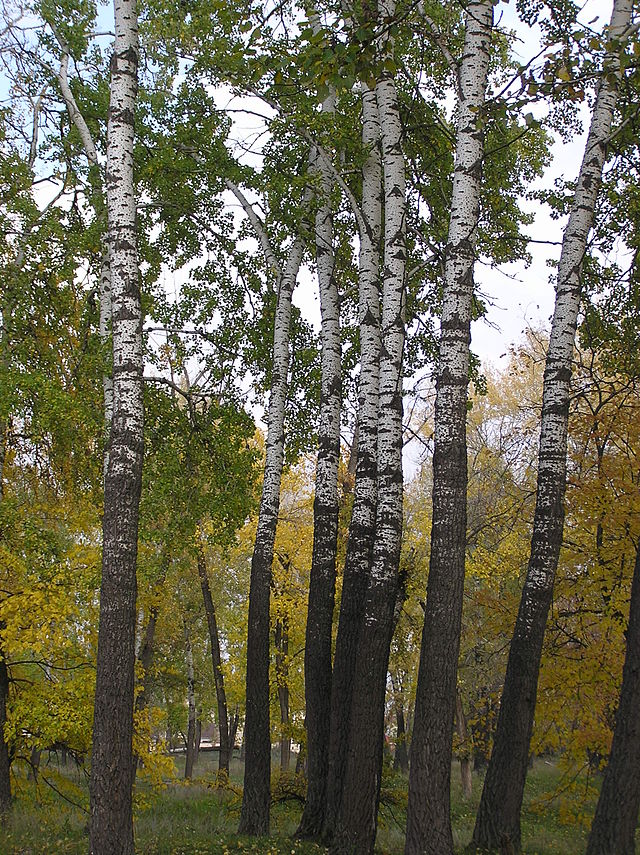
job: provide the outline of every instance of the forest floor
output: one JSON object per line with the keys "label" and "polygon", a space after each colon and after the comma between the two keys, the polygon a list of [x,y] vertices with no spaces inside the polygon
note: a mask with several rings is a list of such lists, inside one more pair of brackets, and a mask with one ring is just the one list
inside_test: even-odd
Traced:
{"label": "forest floor", "polygon": [[[185,783],[177,777],[160,790],[151,790],[143,784],[136,789],[136,852],[140,855],[250,855],[257,852],[266,855],[319,855],[327,850],[317,844],[292,840],[301,812],[301,794],[293,776],[274,776],[274,802],[272,808],[271,837],[262,839],[241,838],[236,835],[241,802],[242,765],[238,759],[233,761],[230,789],[216,787],[214,754],[202,752],[198,761],[193,782]],[[16,777],[16,800],[12,816],[0,829],[0,855],[56,855],[66,853],[85,855],[87,850],[86,773],[69,766],[59,766],[54,758],[48,764],[44,762],[37,786],[18,770]],[[587,781],[577,778],[566,788],[557,762],[539,759],[529,774],[523,814],[523,847],[526,855],[580,855],[585,849],[587,832],[594,803]],[[382,855],[401,855],[403,849],[407,779],[390,773],[383,780],[377,850]],[[460,853],[470,841],[482,780],[474,775],[474,793],[469,801],[462,800],[457,764],[454,764],[452,791],[452,811],[455,841]],[[177,776],[182,772],[184,759],[177,754],[175,761]]]}

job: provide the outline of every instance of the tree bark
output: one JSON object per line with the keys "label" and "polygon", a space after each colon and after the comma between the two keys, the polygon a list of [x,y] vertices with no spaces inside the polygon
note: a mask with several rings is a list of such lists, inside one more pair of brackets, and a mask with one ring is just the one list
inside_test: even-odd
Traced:
{"label": "tree bark", "polygon": [[409,771],[409,765],[407,745],[407,735],[404,711],[401,698],[397,698],[395,705],[396,725],[396,742],[393,767],[395,771],[405,774]]}
{"label": "tree bark", "polygon": [[280,489],[284,452],[284,419],[288,384],[289,346],[292,295],[302,258],[304,239],[298,234],[290,250],[286,266],[279,283],[274,330],[272,381],[269,401],[264,480],[251,570],[247,650],[246,711],[244,734],[246,754],[243,795],[239,834],[267,834],[269,829],[271,750],[269,711],[269,679],[270,581],[280,496]]}
{"label": "tree bark", "polygon": [[345,565],[331,688],[331,707],[326,810],[322,836],[328,840],[332,837],[342,795],[358,634],[362,619],[364,600],[371,565],[375,527],[377,486],[377,437],[380,349],[380,291],[379,274],[382,203],[380,129],[375,91],[365,88],[362,94],[363,145],[369,152],[363,168],[362,210],[365,228],[360,228],[359,289],[360,369],[358,396],[356,478]]}
{"label": "tree bark", "polygon": [[133,855],[132,788],[135,771],[132,748],[133,727],[137,536],[143,453],[142,353],[142,322],[136,242],[136,200],[133,170],[134,112],[137,90],[138,49],[137,18],[134,0],[115,0],[115,44],[112,56],[107,159],[107,199],[111,261],[113,324],[113,372],[114,402],[108,465],[105,476],[102,573],[90,790],[90,852],[94,855]]}
{"label": "tree bark", "polygon": [[[320,177],[321,198],[315,222],[316,257],[321,309],[321,395],[314,505],[314,534],[305,643],[305,720],[307,739],[307,791],[304,809],[296,835],[300,837],[317,837],[321,834],[325,816],[331,707],[331,665],[332,627],[334,607],[338,526],[338,470],[340,455],[340,421],[342,378],[339,293],[334,274],[333,219],[330,199],[333,183],[327,168],[315,152],[313,158]],[[323,112],[333,112],[335,96],[330,95],[323,104]]]}
{"label": "tree bark", "polygon": [[220,737],[220,747],[218,767],[219,774],[229,775],[231,752],[233,743],[229,734],[228,710],[222,663],[221,650],[215,608],[212,597],[206,567],[206,561],[202,544],[199,544],[197,561],[198,571],[203,598],[209,634],[215,686]]}
{"label": "tree bark", "polygon": [[487,83],[493,10],[490,0],[472,0],[467,9],[464,50],[459,72],[455,161],[445,274],[436,396],[434,437],[431,552],[412,741],[407,823],[406,854],[454,855],[450,815],[450,786],[452,743],[465,568],[467,479],[466,414],[473,280],[484,146],[481,114]]}
{"label": "tree bark", "polygon": [[289,733],[289,699],[288,676],[288,649],[289,645],[287,621],[283,619],[277,622],[275,630],[276,666],[276,674],[278,698],[280,710],[281,736],[280,741],[280,767],[282,772],[289,772],[291,741]]}
{"label": "tree bark", "polygon": [[194,670],[193,653],[189,630],[185,620],[184,627],[186,660],[187,666],[187,690],[188,720],[186,744],[186,751],[184,779],[188,780],[192,779],[195,754],[196,709],[194,683],[195,683]]}
{"label": "tree bark", "polygon": [[456,691],[456,708],[455,712],[456,728],[457,733],[460,743],[460,765],[462,792],[464,800],[469,800],[472,795],[472,779],[471,746],[469,742],[467,722],[463,707],[461,694],[459,690]]}
{"label": "tree bark", "polygon": [[[12,804],[12,797],[10,771],[10,759],[9,748],[4,735],[4,729],[7,719],[6,709],[9,693],[9,676],[1,639],[0,640],[0,758],[0,816],[9,812]],[[0,622],[0,636],[4,629],[4,622]]]}
{"label": "tree bark", "polygon": [[637,546],[631,593],[629,621],[626,636],[626,651],[619,705],[617,711],[612,745],[599,796],[588,842],[586,855],[635,855],[635,833],[640,805],[640,546]]}
{"label": "tree bark", "polygon": [[[573,353],[580,301],[581,281],[580,274],[600,184],[620,76],[618,45],[607,53],[593,112],[585,152],[563,241],[557,276],[555,307],[544,375],[542,412],[538,462],[537,494],[529,563],[510,651],[493,748],[485,780],[473,836],[473,844],[479,848],[496,848],[507,843],[518,853],[521,848],[520,815],[526,777],[543,640],[563,534],[566,473],[567,428]],[[619,41],[630,24],[631,0],[615,0],[608,37]]]}
{"label": "tree bark", "polygon": [[[389,73],[383,72],[376,88],[381,137],[384,186],[384,243],[382,325],[379,380],[379,412],[377,434],[377,500],[373,557],[359,634],[354,674],[345,775],[340,806],[330,852],[335,853],[372,853],[374,848],[382,764],[386,678],[397,591],[402,527],[402,358],[404,342],[404,285],[406,261],[406,194],[404,156],[401,145],[402,131],[395,82]],[[380,6],[380,15],[391,21],[395,13],[395,2],[391,0]],[[390,39],[384,47],[384,53],[393,51]]]}

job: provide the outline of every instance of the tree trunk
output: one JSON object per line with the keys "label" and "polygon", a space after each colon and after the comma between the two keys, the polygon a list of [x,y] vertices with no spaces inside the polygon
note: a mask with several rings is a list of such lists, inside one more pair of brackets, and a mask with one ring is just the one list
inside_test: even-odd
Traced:
{"label": "tree trunk", "polygon": [[251,571],[248,628],[246,690],[246,712],[244,733],[246,757],[243,795],[239,833],[260,835],[269,833],[271,749],[269,711],[269,681],[270,581],[280,496],[280,488],[284,451],[284,420],[288,383],[290,324],[292,295],[302,258],[304,240],[299,234],[290,250],[286,268],[279,283],[274,330],[272,382],[269,402],[264,479]]}
{"label": "tree trunk", "polygon": [[[542,646],[563,534],[566,469],[567,430],[573,350],[580,302],[580,271],[592,222],[610,132],[620,73],[617,40],[615,49],[608,53],[594,108],[584,156],[563,241],[557,276],[556,301],[544,374],[542,416],[538,463],[537,495],[529,563],[510,651],[492,754],[486,775],[472,842],[479,848],[496,848],[506,841],[519,853],[521,846],[520,815],[528,761]],[[619,40],[630,23],[631,0],[615,0],[608,38]]]}
{"label": "tree trunk", "polygon": [[143,676],[142,679],[142,686],[136,698],[136,712],[140,712],[148,706],[149,682],[151,667],[153,659],[154,641],[158,612],[156,606],[151,606],[149,613],[149,617],[138,656],[138,660],[142,667]]}
{"label": "tree trunk", "polygon": [[[10,757],[8,745],[4,736],[4,728],[7,720],[6,709],[9,692],[9,676],[6,662],[0,641],[0,760],[0,815],[8,813],[11,808],[12,800],[10,769]],[[4,622],[0,622],[0,635],[4,630]]]}
{"label": "tree trunk", "polygon": [[288,633],[287,620],[278,620],[275,628],[276,668],[276,676],[280,715],[281,732],[280,743],[280,767],[282,772],[288,772],[290,764],[290,757],[291,739],[289,733],[289,700],[288,677]]}
{"label": "tree trunk", "polygon": [[[307,738],[307,791],[304,809],[296,835],[300,837],[316,837],[321,834],[325,815],[331,707],[331,667],[332,625],[334,608],[338,525],[338,469],[340,456],[341,362],[340,311],[338,288],[334,275],[333,220],[330,200],[333,183],[329,173],[316,152],[312,157],[320,174],[321,198],[315,222],[316,258],[320,297],[321,319],[321,396],[314,506],[314,534],[305,643],[305,722]],[[335,96],[330,95],[323,104],[323,112],[333,112]]]}
{"label": "tree trunk", "polygon": [[430,562],[411,751],[406,853],[432,853],[436,855],[454,855],[450,815],[450,786],[452,743],[465,568],[467,479],[466,417],[471,315],[476,236],[479,214],[482,162],[484,149],[481,110],[485,100],[493,16],[491,0],[472,0],[467,9],[465,40],[458,80],[456,151],[445,273],[435,411],[433,470],[433,507]]}
{"label": "tree trunk", "polygon": [[472,753],[471,746],[469,742],[467,722],[463,707],[461,695],[459,689],[456,692],[456,709],[455,713],[456,727],[457,734],[460,742],[460,765],[462,792],[464,800],[469,800],[472,795],[472,768],[471,757]]}
{"label": "tree trunk", "polygon": [[222,665],[221,650],[215,608],[212,597],[206,567],[206,561],[203,546],[199,542],[198,549],[197,563],[209,634],[215,686],[220,737],[220,746],[218,770],[220,774],[229,775],[231,751],[233,743],[229,735],[228,710]]}
{"label": "tree trunk", "polygon": [[196,713],[195,736],[194,741],[194,765],[198,762],[201,745],[202,735],[202,727],[201,710],[197,710]]}
{"label": "tree trunk", "polygon": [[194,675],[194,667],[192,646],[188,627],[185,620],[184,627],[185,645],[187,668],[187,693],[188,715],[188,722],[186,742],[186,753],[184,779],[189,780],[192,778],[193,772],[195,749],[196,709],[194,685],[195,680]]}
{"label": "tree trunk", "polygon": [[134,0],[115,0],[115,47],[112,55],[107,158],[107,196],[112,287],[113,386],[114,402],[108,462],[105,478],[102,573],[90,790],[90,852],[94,855],[133,855],[132,788],[135,769],[132,748],[134,693],[134,668],[137,540],[143,452],[142,353],[142,322],[136,242],[136,198],[133,172],[134,114],[137,89],[138,46],[136,9]]}
{"label": "tree trunk", "polygon": [[626,652],[621,690],[611,750],[603,780],[588,842],[586,855],[635,855],[635,833],[640,805],[640,545],[636,549],[636,555],[632,585],[629,620],[626,636]]}
{"label": "tree trunk", "polygon": [[365,594],[371,565],[376,516],[377,436],[380,348],[380,296],[379,273],[382,199],[381,194],[380,128],[375,92],[366,88],[362,94],[363,124],[363,145],[370,152],[363,167],[362,212],[366,227],[360,229],[359,290],[360,367],[357,426],[358,441],[354,500],[347,547],[331,689],[331,708],[326,810],[322,836],[329,841],[332,836],[341,799],[344,779],[357,641],[362,618]]}
{"label": "tree trunk", "polygon": [[[373,558],[359,635],[354,675],[346,766],[342,796],[331,849],[331,853],[372,853],[375,841],[384,734],[384,706],[387,670],[397,592],[402,526],[402,357],[404,341],[404,284],[406,260],[406,197],[404,155],[401,146],[402,128],[394,79],[384,71],[376,87],[381,136],[384,185],[384,266],[382,312],[382,340],[379,377],[379,413],[377,435],[377,501]],[[390,21],[395,13],[395,2],[381,4],[381,15]]]}
{"label": "tree trunk", "polygon": [[393,766],[394,770],[403,774],[407,773],[409,769],[409,764],[407,746],[407,735],[405,722],[404,709],[400,698],[398,698],[395,705],[396,725],[397,725],[395,753]]}

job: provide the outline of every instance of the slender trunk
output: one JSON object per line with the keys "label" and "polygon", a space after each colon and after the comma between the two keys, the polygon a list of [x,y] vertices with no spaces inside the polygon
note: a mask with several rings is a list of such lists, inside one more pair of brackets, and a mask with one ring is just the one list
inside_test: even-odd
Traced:
{"label": "slender trunk", "polygon": [[[84,117],[79,109],[68,79],[68,68],[70,56],[69,47],[56,27],[56,21],[50,21],[53,32],[63,52],[57,78],[69,117],[78,131],[89,166],[89,182],[93,193],[95,210],[99,219],[104,222],[105,217],[104,198],[98,155],[92,135]],[[111,262],[109,244],[102,253],[99,286],[99,334],[101,342],[106,346],[110,333],[112,308],[111,303]],[[105,442],[103,473],[105,478],[108,464],[109,444],[113,405],[113,380],[109,373],[103,375],[103,387]]]}
{"label": "slender trunk", "polygon": [[626,636],[626,651],[619,705],[617,711],[612,746],[604,776],[587,846],[587,855],[635,855],[635,833],[640,805],[640,545],[636,550],[636,555],[632,585],[629,620]]}
{"label": "slender trunk", "polygon": [[[6,626],[4,621],[0,621],[0,815],[5,814],[11,809],[12,799],[10,771],[11,763],[9,749],[5,735],[5,726],[7,719],[7,705],[9,693],[9,675],[5,657],[4,634]],[[6,458],[6,424],[4,420],[0,420],[0,504],[4,498],[4,470]],[[0,340],[3,361],[6,365],[6,334],[3,329]]]}
{"label": "slender trunk", "polygon": [[408,772],[409,766],[407,746],[407,737],[404,710],[401,697],[397,697],[395,705],[396,727],[396,743],[393,767],[395,771],[405,774]]}
{"label": "slender trunk", "polygon": [[[235,742],[240,719],[238,706],[236,706],[231,721],[229,732],[229,760],[233,760],[233,753],[235,746]],[[244,757],[242,757],[243,761]],[[244,745],[244,738],[243,743]]]}
{"label": "slender trunk", "polygon": [[484,149],[481,110],[485,100],[493,14],[490,0],[472,0],[467,10],[464,50],[459,75],[455,164],[445,274],[435,412],[433,471],[433,508],[429,575],[412,738],[406,847],[406,853],[453,854],[453,843],[450,815],[450,783],[453,730],[465,566],[467,477],[466,414],[471,316],[476,237],[479,214],[482,162]]}
{"label": "slender trunk", "polygon": [[133,721],[137,538],[143,451],[142,356],[142,320],[136,242],[136,198],[133,172],[134,112],[137,89],[138,44],[135,0],[115,0],[115,45],[112,57],[107,159],[107,194],[112,283],[114,403],[108,468],[105,475],[102,572],[90,791],[90,852],[94,855],[133,855],[132,787],[135,770],[132,748]]}
{"label": "slender trunk", "polygon": [[289,348],[292,295],[302,258],[304,239],[298,234],[290,251],[286,268],[279,283],[274,330],[272,381],[269,403],[264,480],[251,570],[247,648],[246,711],[244,734],[246,755],[243,795],[239,834],[267,834],[269,829],[271,750],[269,711],[269,678],[270,580],[280,496],[280,488],[284,451],[284,419],[288,384]]}
{"label": "slender trunk", "polygon": [[140,649],[137,658],[142,667],[142,686],[137,695],[135,708],[137,713],[143,711],[148,705],[150,675],[153,658],[155,632],[156,628],[158,612],[156,607],[152,606],[149,613],[149,617]]}
{"label": "slender trunk", "polygon": [[220,737],[220,746],[218,770],[221,774],[229,776],[231,750],[233,743],[229,736],[228,710],[222,665],[221,650],[215,608],[212,597],[206,567],[206,561],[204,551],[200,543],[198,550],[197,565],[205,609],[209,634],[215,686]]}
{"label": "slender trunk", "polygon": [[[384,187],[384,252],[382,318],[382,340],[379,377],[379,413],[377,435],[377,501],[373,558],[359,635],[354,676],[346,767],[341,802],[330,852],[371,854],[374,848],[382,764],[386,678],[397,591],[402,527],[402,358],[404,342],[404,285],[406,261],[406,195],[404,157],[401,145],[402,128],[394,79],[385,71],[377,84],[376,92],[381,134]],[[381,4],[380,14],[391,21],[395,13],[395,2]],[[391,40],[384,51],[391,53],[393,46]]]}
{"label": "slender trunk", "polygon": [[344,779],[357,641],[362,618],[365,594],[371,565],[376,516],[377,434],[380,348],[380,303],[379,262],[382,206],[381,185],[380,126],[375,92],[365,88],[362,95],[363,145],[369,152],[363,168],[362,212],[367,227],[360,234],[359,279],[360,374],[358,391],[357,456],[354,498],[345,565],[331,689],[331,705],[326,815],[324,819],[323,836],[328,840],[332,836],[341,799]]}
{"label": "slender trunk", "polygon": [[[4,735],[4,730],[7,719],[6,709],[9,693],[9,678],[7,665],[4,655],[2,643],[0,642],[0,768],[0,815],[8,813],[11,808],[12,800],[10,769],[10,759],[9,748]],[[4,622],[0,622],[0,637],[5,627]]]}
{"label": "slender trunk", "polygon": [[471,746],[468,735],[467,721],[464,712],[461,695],[459,690],[456,691],[456,708],[455,712],[456,728],[457,733],[460,744],[460,765],[461,781],[463,798],[468,801],[472,795],[472,768],[471,757],[472,753]]}
{"label": "slender trunk", "polygon": [[281,732],[280,745],[280,767],[282,772],[289,771],[291,740],[289,733],[289,699],[288,676],[288,634],[287,621],[284,619],[277,622],[275,630],[276,666],[276,676],[280,715]]}
{"label": "slender trunk", "polygon": [[472,842],[479,848],[494,848],[504,843],[518,852],[521,846],[520,815],[528,762],[542,646],[563,533],[566,472],[567,429],[573,350],[580,302],[580,273],[590,231],[605,158],[606,145],[610,132],[620,73],[617,42],[628,27],[631,15],[631,0],[615,0],[608,37],[617,45],[607,56],[594,108],[584,156],[563,241],[557,276],[555,308],[544,375],[542,415],[538,462],[537,495],[529,563],[510,651],[493,749],[483,789]]}
{"label": "slender trunk", "polygon": [[195,734],[194,741],[194,765],[198,762],[201,745],[202,733],[202,721],[201,717],[200,710],[196,710],[196,715]]}
{"label": "slender trunk", "polygon": [[188,722],[186,744],[186,753],[184,779],[189,780],[192,778],[193,772],[195,749],[196,711],[194,684],[195,684],[193,654],[190,636],[188,627],[185,621],[184,626],[185,646],[187,669],[187,693],[188,715]]}
{"label": "slender trunk", "polygon": [[[314,506],[314,534],[308,605],[305,648],[305,719],[307,738],[307,796],[297,835],[301,837],[316,837],[321,834],[325,815],[331,707],[331,663],[332,625],[334,608],[338,525],[338,469],[340,454],[341,364],[340,313],[338,288],[334,275],[333,220],[330,200],[332,188],[331,176],[316,154],[315,158],[320,176],[322,199],[317,211],[315,224],[316,256],[320,297],[322,354],[321,359],[321,396]],[[335,96],[329,96],[323,104],[324,112],[333,111]]]}

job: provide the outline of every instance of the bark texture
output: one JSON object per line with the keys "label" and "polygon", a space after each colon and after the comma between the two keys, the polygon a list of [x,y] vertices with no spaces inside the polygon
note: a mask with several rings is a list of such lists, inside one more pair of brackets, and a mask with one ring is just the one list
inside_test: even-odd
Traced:
{"label": "bark texture", "polygon": [[588,842],[586,855],[635,855],[635,833],[640,805],[640,548],[637,547],[631,593],[630,612],[626,639],[627,643],[622,684],[611,750],[604,776]]}
{"label": "bark texture", "polygon": [[[341,366],[340,310],[338,288],[334,275],[333,218],[330,199],[333,183],[327,167],[316,154],[314,158],[320,179],[320,200],[315,221],[316,261],[320,296],[321,320],[321,396],[314,506],[314,534],[305,645],[305,719],[307,738],[307,796],[297,835],[301,837],[317,837],[321,834],[325,816],[331,705],[331,665],[332,625],[334,608],[338,522],[338,469],[340,453]],[[335,98],[332,94],[323,103],[324,112],[332,111]]]}
{"label": "bark texture", "polygon": [[289,646],[288,622],[285,617],[277,622],[274,633],[274,637],[276,653],[275,661],[277,689],[280,712],[281,735],[280,742],[280,766],[281,772],[288,772],[290,763],[291,740],[289,730],[290,719],[289,714],[288,662]]}
{"label": "bark texture", "polygon": [[201,546],[198,551],[197,565],[209,634],[217,704],[218,724],[220,735],[220,747],[218,769],[221,774],[228,776],[229,772],[233,741],[230,737],[228,715],[228,709],[222,664],[221,649],[215,607],[212,597],[208,577],[204,552]]}
{"label": "bark texture", "polygon": [[[509,845],[518,853],[521,847],[520,815],[527,769],[542,646],[563,534],[566,474],[567,429],[573,352],[580,301],[580,273],[601,180],[620,76],[618,47],[606,57],[569,219],[564,234],[557,276],[555,308],[544,375],[541,429],[538,460],[537,494],[529,563],[510,651],[493,749],[485,780],[473,836],[474,846],[489,849]],[[631,0],[615,0],[608,36],[620,40],[630,23]]]}
{"label": "bark texture", "polygon": [[302,258],[304,240],[299,234],[290,249],[286,267],[279,281],[274,329],[272,381],[268,408],[265,468],[257,531],[251,570],[247,654],[245,740],[245,766],[243,795],[239,834],[267,835],[269,829],[271,750],[269,710],[269,645],[270,581],[280,496],[280,488],[284,451],[284,421],[288,382],[289,348],[292,295]]}
{"label": "bark texture", "polygon": [[188,719],[186,742],[186,750],[184,779],[189,781],[192,777],[195,758],[196,720],[195,682],[193,653],[189,629],[185,621],[184,625],[185,647],[187,670],[187,697]]}
{"label": "bark texture", "polygon": [[365,88],[362,95],[363,144],[369,152],[363,168],[362,213],[364,222],[360,230],[359,281],[360,370],[358,396],[356,478],[345,565],[331,688],[331,706],[326,814],[324,818],[323,837],[328,840],[332,837],[342,794],[344,777],[357,644],[372,557],[375,526],[377,494],[377,439],[380,345],[380,249],[382,206],[382,177],[378,109],[375,91]]}
{"label": "bark texture", "polygon": [[136,202],[133,170],[134,112],[137,89],[138,43],[136,7],[133,0],[115,0],[115,45],[112,57],[106,181],[112,285],[114,403],[108,465],[105,476],[102,573],[90,790],[90,852],[94,855],[133,855],[132,788],[135,769],[132,749],[134,681],[137,536],[143,450],[142,355],[142,322],[136,242]]}
{"label": "bark texture", "polygon": [[[10,761],[9,748],[4,737],[4,728],[7,720],[6,709],[9,692],[9,680],[8,669],[0,641],[0,769],[0,816],[9,812],[12,802],[12,797],[10,771]],[[4,629],[4,624],[0,622],[0,634]]]}
{"label": "bark texture", "polygon": [[[404,156],[401,145],[402,131],[395,81],[385,72],[377,84],[376,94],[381,136],[384,194],[384,245],[381,354],[379,376],[379,410],[377,436],[377,500],[373,557],[359,634],[353,683],[345,775],[337,822],[330,851],[334,853],[373,853],[382,766],[385,688],[397,590],[402,527],[402,358],[404,342],[403,300],[406,259],[406,193]],[[381,4],[380,14],[390,20],[395,13],[395,3]],[[392,52],[392,43],[388,43],[383,51]]]}
{"label": "bark texture", "polygon": [[471,311],[484,144],[481,116],[487,83],[493,12],[491,0],[480,0],[467,6],[465,38],[459,73],[455,162],[446,259],[435,410],[433,472],[433,507],[429,574],[412,739],[406,845],[406,854],[454,855],[450,815],[450,775],[465,566],[467,469],[466,423]]}

